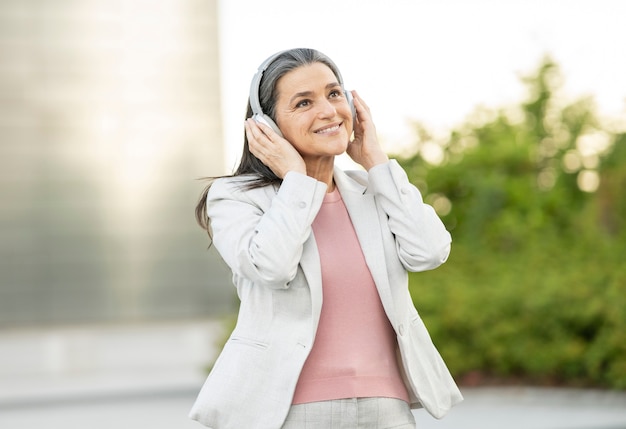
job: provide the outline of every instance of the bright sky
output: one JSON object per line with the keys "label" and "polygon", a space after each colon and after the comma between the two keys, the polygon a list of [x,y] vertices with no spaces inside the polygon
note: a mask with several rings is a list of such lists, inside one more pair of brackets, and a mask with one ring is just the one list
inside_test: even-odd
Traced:
{"label": "bright sky", "polygon": [[390,149],[411,143],[410,121],[417,120],[431,127],[443,130],[461,123],[478,105],[497,107],[518,103],[525,96],[519,77],[534,72],[544,54],[550,54],[560,66],[565,78],[565,89],[572,98],[592,94],[604,115],[626,117],[626,34],[626,0],[318,0],[305,2],[289,0],[219,0],[224,133],[226,148],[226,168],[229,173],[237,161],[242,147],[243,123],[250,81],[258,66],[265,58],[279,50],[295,47],[312,47],[329,55],[340,68],[348,89],[357,89],[372,110],[379,134],[386,148]]}

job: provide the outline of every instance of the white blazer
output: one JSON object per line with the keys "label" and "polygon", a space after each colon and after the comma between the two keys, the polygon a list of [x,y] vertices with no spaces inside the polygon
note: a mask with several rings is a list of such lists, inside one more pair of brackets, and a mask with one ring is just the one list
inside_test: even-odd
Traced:
{"label": "white blazer", "polygon": [[[233,272],[233,281],[241,302],[237,324],[202,388],[189,416],[212,429],[279,429],[285,420],[301,370],[313,344],[322,306],[322,287],[320,261],[311,225],[320,208],[327,189],[325,184],[303,174],[289,172],[280,187],[268,186],[251,190],[242,188],[242,177],[218,179],[211,187],[206,203],[212,229],[214,245]],[[450,236],[432,208],[423,203],[421,195],[395,160],[369,170],[344,172],[335,167],[334,178],[350,216],[386,313],[397,335],[400,366],[414,408],[423,407],[436,418],[442,418],[449,409],[463,398],[427,331],[413,304],[408,288],[408,271],[422,271],[432,269],[445,262],[450,250]]]}

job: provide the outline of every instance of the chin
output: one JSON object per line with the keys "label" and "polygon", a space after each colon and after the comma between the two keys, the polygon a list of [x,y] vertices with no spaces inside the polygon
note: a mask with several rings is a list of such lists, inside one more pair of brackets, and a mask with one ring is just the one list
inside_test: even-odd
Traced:
{"label": "chin", "polygon": [[346,152],[348,147],[348,142],[346,141],[344,141],[340,144],[336,145],[335,155],[340,155]]}

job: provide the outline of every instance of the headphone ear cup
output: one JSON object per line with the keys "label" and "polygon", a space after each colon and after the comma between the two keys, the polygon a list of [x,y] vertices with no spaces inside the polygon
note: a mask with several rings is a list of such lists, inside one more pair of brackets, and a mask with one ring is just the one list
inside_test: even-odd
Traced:
{"label": "headphone ear cup", "polygon": [[281,137],[283,137],[282,133],[274,121],[267,115],[263,114],[263,115],[256,114],[252,116],[254,120],[259,123],[262,123],[270,127]]}
{"label": "headphone ear cup", "polygon": [[353,97],[351,92],[347,90],[344,90],[345,95],[351,110],[353,120],[353,124],[356,124],[356,117],[357,117],[356,113],[356,109],[355,109]]}

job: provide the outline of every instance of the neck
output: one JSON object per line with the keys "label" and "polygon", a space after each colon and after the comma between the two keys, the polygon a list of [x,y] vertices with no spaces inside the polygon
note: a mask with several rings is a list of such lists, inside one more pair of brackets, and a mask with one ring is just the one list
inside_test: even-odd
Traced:
{"label": "neck", "polygon": [[319,181],[327,184],[327,192],[332,192],[335,187],[333,177],[334,157],[329,158],[319,159],[309,161],[305,160],[307,171],[307,175],[314,178]]}

